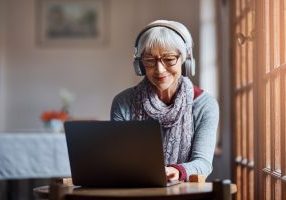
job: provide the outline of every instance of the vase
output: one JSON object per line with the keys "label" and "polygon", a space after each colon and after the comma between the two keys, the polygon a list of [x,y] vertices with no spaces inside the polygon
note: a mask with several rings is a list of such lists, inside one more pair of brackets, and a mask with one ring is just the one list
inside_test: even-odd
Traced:
{"label": "vase", "polygon": [[44,122],[45,129],[50,132],[55,133],[62,133],[64,132],[63,121],[57,119],[53,119],[51,120],[50,120],[46,122]]}

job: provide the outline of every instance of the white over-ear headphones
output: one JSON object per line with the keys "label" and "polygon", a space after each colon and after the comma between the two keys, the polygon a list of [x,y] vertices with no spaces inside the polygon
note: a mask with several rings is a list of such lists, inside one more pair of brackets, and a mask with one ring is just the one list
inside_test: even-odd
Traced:
{"label": "white over-ear headphones", "polygon": [[[138,53],[138,47],[139,41],[142,35],[148,30],[155,27],[164,27],[169,29],[173,31],[179,35],[185,43],[186,47],[187,54],[185,62],[182,65],[182,75],[185,76],[195,75],[195,59],[193,58],[192,45],[192,41],[193,40],[189,41],[185,38],[187,38],[186,33],[184,33],[180,30],[180,28],[175,25],[172,21],[163,20],[160,20],[153,22],[146,26],[138,35],[135,41],[135,48],[133,65],[135,70],[136,75],[141,76],[145,75],[145,68],[141,60],[141,55],[137,55]],[[190,34],[186,27],[185,29],[187,33]],[[191,38],[191,35],[188,36]]]}

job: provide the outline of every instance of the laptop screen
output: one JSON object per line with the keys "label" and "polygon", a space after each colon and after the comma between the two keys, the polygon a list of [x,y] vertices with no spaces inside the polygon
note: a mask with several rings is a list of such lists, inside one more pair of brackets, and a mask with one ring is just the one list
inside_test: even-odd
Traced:
{"label": "laptop screen", "polygon": [[75,185],[98,187],[147,187],[166,186],[166,182],[160,125],[155,121],[69,121],[64,124],[73,181]]}

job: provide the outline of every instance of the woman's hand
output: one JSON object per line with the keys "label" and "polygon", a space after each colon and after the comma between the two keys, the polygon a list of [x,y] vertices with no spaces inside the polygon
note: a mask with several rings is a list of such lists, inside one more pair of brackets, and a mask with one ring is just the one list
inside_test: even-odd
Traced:
{"label": "woman's hand", "polygon": [[165,167],[165,169],[167,181],[174,181],[179,180],[179,170],[175,169],[177,168],[171,167]]}

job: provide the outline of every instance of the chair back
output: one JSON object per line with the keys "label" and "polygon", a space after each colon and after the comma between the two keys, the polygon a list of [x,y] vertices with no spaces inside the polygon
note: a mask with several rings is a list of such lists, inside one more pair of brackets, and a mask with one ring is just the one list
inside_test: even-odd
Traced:
{"label": "chair back", "polygon": [[213,187],[214,199],[217,200],[230,200],[232,199],[232,195],[231,186],[232,186],[231,181],[227,179],[223,180],[219,180],[217,179],[213,181]]}

